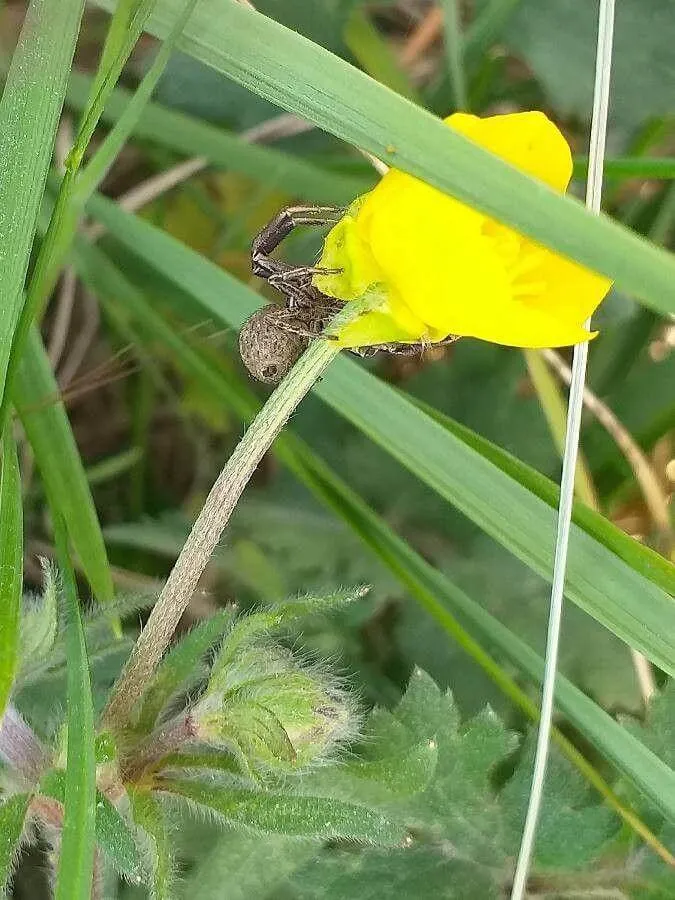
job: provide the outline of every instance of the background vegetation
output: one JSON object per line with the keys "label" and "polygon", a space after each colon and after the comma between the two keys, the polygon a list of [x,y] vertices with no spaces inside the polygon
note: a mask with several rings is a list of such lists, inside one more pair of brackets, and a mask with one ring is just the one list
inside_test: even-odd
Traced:
{"label": "background vegetation", "polygon": [[[0,808],[0,879],[16,898],[64,897],[320,898],[393,896],[484,898],[507,896],[527,799],[553,544],[568,355],[524,353],[467,339],[419,358],[337,359],[259,467],[180,627],[189,637],[165,658],[122,751],[96,730],[112,683],[218,472],[267,394],[243,372],[236,348],[238,326],[271,292],[250,276],[250,240],[278,209],[294,201],[344,205],[374,184],[378,175],[359,148],[406,168],[617,279],[595,322],[602,335],[593,343],[567,593],[554,754],[530,887],[532,897],[674,897],[675,735],[675,625],[672,514],[675,401],[675,266],[669,254],[675,208],[673,13],[667,0],[619,0],[605,201],[608,218],[595,220],[576,204],[540,194],[481,152],[454,142],[429,114],[543,109],[561,126],[576,152],[575,194],[583,190],[596,35],[595,5],[558,0],[255,1],[187,0],[36,0],[0,8],[5,89],[0,107],[0,330],[3,444],[0,490],[0,703],[12,702],[0,732],[4,800]],[[160,781],[148,786],[162,725],[183,709],[204,758],[163,759]],[[39,736],[45,757],[12,759],[7,736],[16,708]],[[282,248],[289,261],[314,260],[322,235],[295,233]],[[122,758],[130,759],[124,803],[105,780]],[[60,578],[45,573],[38,557],[57,558]],[[231,607],[270,611],[232,622]],[[288,688],[268,696],[269,679]]]}

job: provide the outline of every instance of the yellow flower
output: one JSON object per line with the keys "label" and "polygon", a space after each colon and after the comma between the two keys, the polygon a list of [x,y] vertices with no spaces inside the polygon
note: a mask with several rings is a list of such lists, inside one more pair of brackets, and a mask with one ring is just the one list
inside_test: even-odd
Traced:
{"label": "yellow flower", "polygon": [[[327,236],[319,266],[342,271],[337,275],[315,275],[313,284],[326,294],[348,302],[369,292],[379,301],[376,309],[361,316],[340,332],[340,343],[347,348],[389,342],[439,341],[453,333],[516,347],[549,347],[570,345],[593,337],[582,326],[610,289],[612,282],[542,246],[408,174],[392,168],[371,192],[357,199]],[[572,175],[571,150],[555,125],[541,112],[526,112],[483,118],[458,112],[445,120],[449,126],[531,176],[564,193]]]}

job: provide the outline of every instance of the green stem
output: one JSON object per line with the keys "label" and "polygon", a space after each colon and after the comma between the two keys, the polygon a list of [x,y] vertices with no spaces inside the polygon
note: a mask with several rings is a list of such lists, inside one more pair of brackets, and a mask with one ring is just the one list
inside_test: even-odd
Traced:
{"label": "green stem", "polygon": [[[339,344],[332,340],[315,340],[274,392],[251,424],[213,486],[142,632],[113,690],[103,717],[108,728],[119,731],[127,724],[133,707],[146,688],[191,598],[199,580],[226,527],[240,497],[261,460],[298,405],[340,350]],[[368,297],[346,305],[331,322],[327,334],[333,333],[372,306],[373,300]]]}
{"label": "green stem", "polygon": [[444,21],[444,41],[447,67],[452,89],[454,110],[467,112],[469,108],[463,56],[463,38],[461,29],[459,5],[458,0],[442,0],[442,5]]}

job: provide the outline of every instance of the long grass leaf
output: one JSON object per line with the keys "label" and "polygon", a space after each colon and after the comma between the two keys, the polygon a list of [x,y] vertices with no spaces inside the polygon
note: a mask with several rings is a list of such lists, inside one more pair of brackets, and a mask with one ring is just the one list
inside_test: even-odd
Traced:
{"label": "long grass leaf", "polygon": [[96,775],[94,740],[94,720],[88,660],[76,586],[69,557],[67,532],[64,521],[56,514],[54,521],[55,537],[62,581],[66,623],[68,737],[64,811],[64,821],[55,892],[56,900],[90,900],[95,849]]}
{"label": "long grass leaf", "polygon": [[10,68],[0,104],[0,398],[4,393],[5,377],[17,314],[21,305],[21,296],[55,136],[85,0],[31,0]]}
{"label": "long grass leaf", "polygon": [[0,475],[0,722],[10,695],[17,669],[19,653],[23,563],[23,526],[21,482],[15,444],[11,431],[8,427],[1,442]]}
{"label": "long grass leaf", "polygon": [[[279,150],[248,143],[223,127],[219,127],[179,111],[167,108],[157,103],[149,103],[135,123],[132,134],[136,137],[189,156],[203,156],[213,165],[248,176],[271,188],[282,188],[290,194],[310,202],[346,205],[357,195],[371,188],[376,180],[374,173],[366,173],[361,177],[329,171],[312,162]],[[101,117],[104,122],[116,123],[124,116],[133,100],[134,94],[118,87],[112,94]],[[73,109],[81,109],[86,101],[90,79],[79,73],[72,73],[66,101]]]}
{"label": "long grass leaf", "polygon": [[[675,313],[675,261],[672,256],[605,216],[593,216],[577,200],[556,194],[445,126],[440,120],[302,36],[234,0],[203,0],[190,20],[181,43],[183,49],[206,64],[280,106],[305,117],[327,131],[424,180],[544,244],[615,280],[620,287],[663,313]],[[178,9],[178,0],[159,0],[147,27],[157,36],[166,37]],[[114,0],[97,0],[97,4],[112,10]]]}
{"label": "long grass leaf", "polygon": [[15,399],[19,415],[34,453],[44,484],[50,506],[53,512],[63,516],[75,549],[87,578],[98,600],[104,602],[111,600],[114,592],[112,577],[96,512],[84,469],[63,403],[53,402],[58,395],[58,387],[38,332],[33,328],[18,372]]}

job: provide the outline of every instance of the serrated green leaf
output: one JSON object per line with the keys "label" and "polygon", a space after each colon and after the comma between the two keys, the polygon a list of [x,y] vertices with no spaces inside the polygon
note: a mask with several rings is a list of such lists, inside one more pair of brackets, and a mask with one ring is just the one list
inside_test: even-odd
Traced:
{"label": "serrated green leaf", "polygon": [[[446,127],[440,120],[369,78],[361,72],[306,39],[233,0],[203,0],[183,34],[182,47],[188,53],[273,102],[308,119],[333,134],[422,179],[543,244],[615,280],[618,286],[666,314],[675,311],[675,262],[672,257],[604,216],[595,216],[572,198],[559,196]],[[162,37],[167,34],[178,7],[178,0],[160,0],[149,22],[149,31]],[[116,6],[114,0],[97,0],[98,5],[110,10]]]}
{"label": "serrated green leaf", "polygon": [[21,296],[60,113],[85,0],[31,0],[13,57],[0,104],[0,381],[2,397],[17,313],[21,306]]}
{"label": "serrated green leaf", "polygon": [[201,667],[206,653],[217,642],[232,620],[233,613],[226,609],[199,623],[173,647],[167,653],[158,668],[142,700],[138,716],[137,728],[143,732],[149,732],[154,727],[161,712],[173,696],[203,674]]}
{"label": "serrated green leaf", "polygon": [[70,565],[65,524],[57,515],[54,521],[55,536],[64,596],[66,627],[65,631],[68,666],[67,688],[68,714],[67,766],[65,780],[64,805],[64,819],[55,891],[55,900],[90,900],[95,846],[95,818],[96,770],[94,748],[94,722],[88,659],[75,582]]}
{"label": "serrated green leaf", "polygon": [[1,440],[0,457],[0,721],[8,702],[19,663],[20,637],[20,620],[23,578],[23,519],[21,481],[15,444],[10,428],[6,428]]}
{"label": "serrated green leaf", "polygon": [[0,898],[5,898],[11,877],[14,865],[18,856],[19,845],[31,796],[25,793],[3,798],[0,802]]}
{"label": "serrated green leaf", "polygon": [[395,845],[401,842],[405,832],[396,822],[378,812],[366,807],[321,797],[312,797],[290,794],[225,789],[196,781],[173,779],[164,779],[159,787],[162,791],[209,809],[229,824],[252,829],[261,833],[275,833],[325,839],[338,838],[387,845]]}
{"label": "serrated green leaf", "polygon": [[58,395],[58,387],[39,335],[36,330],[32,328],[18,373],[14,396],[19,414],[39,467],[52,512],[64,516],[69,534],[86,576],[98,600],[103,603],[112,599],[114,593],[112,578],[98,519],[82,463],[63,404],[54,400]]}
{"label": "serrated green leaf", "polygon": [[171,845],[167,829],[164,813],[158,800],[150,793],[129,787],[128,791],[134,821],[147,835],[151,848],[150,854],[152,862],[151,893],[153,900],[167,900],[171,897],[174,878]]}
{"label": "serrated green leaf", "polygon": [[[547,769],[545,792],[537,828],[536,853],[537,862],[543,869],[572,871],[583,868],[595,860],[605,848],[608,841],[616,835],[617,819],[609,808],[598,804],[579,774],[554,751],[551,755]],[[534,753],[534,742],[529,740],[514,774],[500,794],[507,826],[510,830],[510,847],[514,856],[518,853],[531,787]]]}

